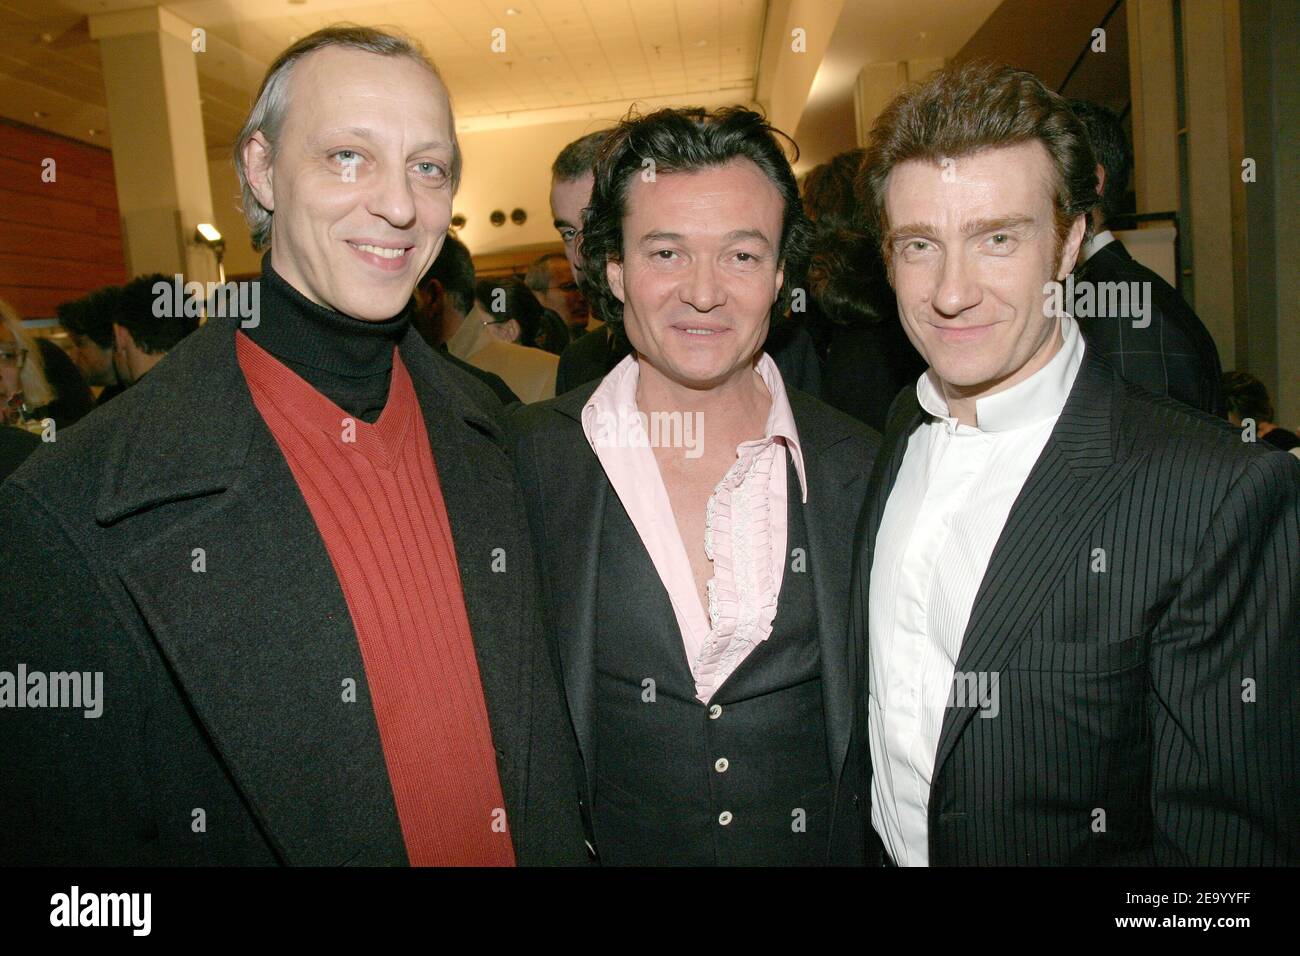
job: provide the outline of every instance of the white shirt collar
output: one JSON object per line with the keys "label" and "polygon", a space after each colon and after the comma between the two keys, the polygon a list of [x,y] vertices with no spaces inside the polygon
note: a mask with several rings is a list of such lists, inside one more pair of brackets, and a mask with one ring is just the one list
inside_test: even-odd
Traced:
{"label": "white shirt collar", "polygon": [[1103,247],[1117,240],[1113,233],[1108,230],[1103,230],[1097,233],[1082,246],[1079,259],[1080,263],[1085,262]]}
{"label": "white shirt collar", "polygon": [[[976,401],[976,429],[980,432],[1000,432],[1025,427],[1059,415],[1067,399],[1082,361],[1085,346],[1076,321],[1068,315],[1061,317],[1062,346],[1044,367],[1016,385]],[[926,412],[949,423],[950,427],[957,428],[957,419],[950,414],[947,401],[933,371],[928,369],[917,381],[917,399]]]}

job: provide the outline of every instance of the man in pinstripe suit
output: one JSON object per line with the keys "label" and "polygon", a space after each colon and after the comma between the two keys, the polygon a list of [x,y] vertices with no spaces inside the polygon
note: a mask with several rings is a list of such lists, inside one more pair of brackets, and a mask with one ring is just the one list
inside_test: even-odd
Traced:
{"label": "man in pinstripe suit", "polygon": [[872,767],[868,829],[881,839],[881,862],[899,865],[1274,864],[1300,862],[1300,812],[1297,808],[1297,725],[1300,715],[1300,462],[1250,443],[1228,425],[1125,382],[1084,343],[1074,319],[1053,304],[1054,283],[1071,273],[1096,199],[1095,164],[1084,129],[1063,100],[1026,73],[977,64],[950,69],[899,95],[876,123],[858,191],[875,217],[905,330],[930,367],[893,405],[859,530],[851,626],[867,674],[860,717],[869,736]]}

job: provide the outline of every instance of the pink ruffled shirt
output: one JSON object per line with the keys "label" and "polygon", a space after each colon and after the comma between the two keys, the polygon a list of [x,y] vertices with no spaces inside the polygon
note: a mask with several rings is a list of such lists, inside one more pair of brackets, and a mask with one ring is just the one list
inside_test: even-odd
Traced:
{"label": "pink ruffled shirt", "polygon": [[641,539],[670,598],[700,701],[707,702],[751,651],[770,636],[786,562],[787,525],[787,449],[792,456],[806,504],[807,490],[803,459],[794,418],[779,371],[771,358],[763,353],[755,366],[773,399],[763,438],[740,443],[735,462],[715,488],[707,506],[704,547],[715,572],[708,584],[708,608],[702,605],[686,550],[651,445],[680,440],[687,455],[704,439],[702,422],[640,415],[635,402],[640,368],[634,355],[626,358],[608,374],[594,392],[582,412],[583,431]]}

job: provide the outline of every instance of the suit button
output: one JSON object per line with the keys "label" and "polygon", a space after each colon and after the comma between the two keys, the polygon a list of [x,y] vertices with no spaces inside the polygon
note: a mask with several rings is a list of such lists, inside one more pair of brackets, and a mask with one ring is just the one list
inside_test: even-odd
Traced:
{"label": "suit button", "polygon": [[860,804],[860,799],[859,795],[855,793],[852,798],[853,805],[856,809]]}
{"label": "suit button", "polygon": [[732,813],[729,811],[722,811],[718,818],[718,823],[723,826],[727,826],[732,821],[733,817]]}
{"label": "suit button", "polygon": [[720,705],[714,704],[709,707],[708,712],[710,719],[716,719],[721,716],[722,708]]}
{"label": "suit button", "polygon": [[719,773],[725,773],[729,767],[729,761],[724,757],[720,757],[715,763],[715,770]]}

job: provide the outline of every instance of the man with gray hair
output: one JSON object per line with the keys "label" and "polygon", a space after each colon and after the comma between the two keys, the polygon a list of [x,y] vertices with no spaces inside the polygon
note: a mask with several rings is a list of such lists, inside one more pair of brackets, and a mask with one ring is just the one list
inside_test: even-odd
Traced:
{"label": "man with gray hair", "polygon": [[566,254],[553,252],[541,256],[529,266],[524,280],[543,306],[556,312],[569,330],[571,338],[575,338],[600,327],[603,323],[591,316],[587,301],[568,262]]}
{"label": "man with gray hair", "polygon": [[435,67],[412,41],[365,27],[331,27],[299,40],[273,62],[234,149],[247,218],[263,257],[258,314],[208,321],[113,405],[36,454],[0,489],[0,523],[7,543],[0,561],[0,658],[36,671],[103,673],[103,715],[87,723],[79,711],[45,709],[29,689],[0,736],[0,764],[8,770],[0,861],[39,864],[504,865],[585,861],[573,742],[542,635],[525,515],[498,424],[499,403],[485,386],[436,355],[410,325],[411,293],[445,240],[461,165],[450,101]]}

